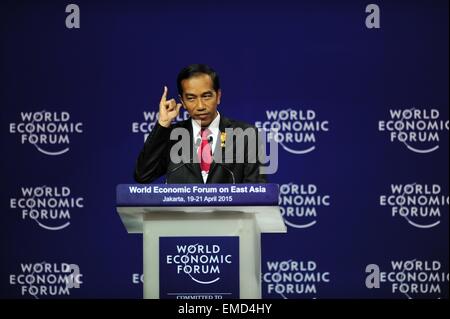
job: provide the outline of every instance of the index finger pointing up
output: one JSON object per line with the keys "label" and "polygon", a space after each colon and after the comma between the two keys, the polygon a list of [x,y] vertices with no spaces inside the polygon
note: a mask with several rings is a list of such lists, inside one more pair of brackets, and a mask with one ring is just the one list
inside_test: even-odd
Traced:
{"label": "index finger pointing up", "polygon": [[165,103],[166,101],[167,93],[168,91],[167,86],[164,86],[164,91],[162,95],[160,103]]}

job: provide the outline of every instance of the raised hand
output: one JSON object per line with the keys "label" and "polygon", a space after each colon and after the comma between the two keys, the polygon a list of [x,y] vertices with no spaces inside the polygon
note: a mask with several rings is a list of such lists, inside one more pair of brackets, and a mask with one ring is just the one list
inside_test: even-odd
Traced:
{"label": "raised hand", "polygon": [[175,99],[173,99],[167,100],[167,96],[168,90],[166,86],[164,86],[164,91],[161,98],[159,106],[159,116],[158,121],[160,125],[166,127],[170,127],[171,122],[176,118],[182,105],[183,104],[177,103],[176,103]]}

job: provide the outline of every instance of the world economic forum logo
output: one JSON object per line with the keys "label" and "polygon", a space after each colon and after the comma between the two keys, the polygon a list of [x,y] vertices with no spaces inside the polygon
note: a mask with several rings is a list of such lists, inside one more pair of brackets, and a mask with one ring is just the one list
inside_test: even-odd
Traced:
{"label": "world economic forum logo", "polygon": [[394,218],[403,218],[409,224],[414,227],[424,229],[433,228],[441,223],[442,212],[449,204],[449,196],[442,193],[442,187],[438,184],[425,184],[414,183],[410,184],[390,184],[390,193],[386,195],[384,194],[380,196],[380,207],[388,206],[391,210],[391,216]]}
{"label": "world economic forum logo", "polygon": [[[392,260],[388,266],[383,267],[378,264],[368,264],[365,269],[366,275],[365,285],[369,289],[375,289],[382,290],[385,286],[393,296],[400,297],[405,297],[409,299],[422,298],[448,298],[449,273],[445,270],[441,261],[437,260],[421,260],[417,259],[409,260],[400,260]],[[382,268],[387,269],[383,272]]]}
{"label": "world economic forum logo", "polygon": [[287,184],[281,184],[279,190],[279,202],[280,210],[286,224],[291,227],[296,228],[306,228],[314,226],[317,222],[319,210],[323,212],[323,207],[330,207],[330,195],[321,193],[320,193],[316,184],[296,184],[292,182]]}
{"label": "world economic forum logo", "polygon": [[[141,121],[133,121],[131,124],[131,130],[133,134],[142,134],[144,141],[146,140],[150,132],[152,131],[156,124],[159,116],[159,112],[155,111],[143,111],[143,117]],[[185,120],[189,118],[189,113],[182,109],[179,114],[174,120],[174,122],[177,122]]]}
{"label": "world economic forum logo", "polygon": [[198,244],[193,245],[177,245],[176,249],[178,254],[174,255],[167,255],[166,260],[168,265],[172,264],[176,264],[176,274],[184,274],[190,277],[195,282],[205,285],[214,283],[220,280],[220,264],[232,264],[232,255],[221,255],[221,250],[219,245],[206,246]]}
{"label": "world economic forum logo", "polygon": [[266,289],[267,298],[271,298],[280,297],[284,299],[296,298],[317,298],[319,293],[320,287],[331,282],[331,276],[329,271],[320,271],[317,262],[312,260],[300,261],[290,259],[288,260],[271,260],[266,262],[266,271],[262,274],[262,279]]}
{"label": "world economic forum logo", "polygon": [[79,288],[82,283],[82,275],[80,272],[80,268],[77,264],[69,263],[50,263],[43,261],[44,262],[32,263],[21,263],[19,273],[9,275],[9,282],[11,286],[20,286],[20,295],[24,296],[28,295],[36,299],[47,298],[55,296],[59,298],[70,296],[72,288]]}
{"label": "world economic forum logo", "polygon": [[315,110],[309,109],[295,109],[289,108],[284,110],[270,109],[266,111],[266,119],[263,121],[256,121],[255,126],[261,131],[266,133],[266,141],[275,141],[286,151],[293,154],[304,154],[309,153],[315,150],[320,133],[329,131],[329,121],[319,119]]}
{"label": "world economic forum logo", "polygon": [[399,142],[405,145],[410,151],[421,154],[434,152],[439,148],[444,132],[449,132],[449,121],[446,119],[441,119],[439,110],[435,109],[429,109],[412,108],[408,109],[389,109],[390,119],[378,121],[378,131],[383,132],[388,131],[390,143]]}
{"label": "world economic forum logo", "polygon": [[55,231],[64,229],[70,225],[72,214],[75,209],[84,208],[84,198],[72,195],[72,189],[68,186],[48,186],[45,185],[36,187],[25,186],[21,187],[19,196],[10,198],[10,209],[17,209],[20,213],[21,220],[31,220],[36,222],[39,227],[48,230]]}
{"label": "world economic forum logo", "polygon": [[159,237],[160,254],[159,275],[160,279],[159,294],[160,298],[165,299],[210,299],[239,298],[239,237],[234,236],[218,237],[200,236],[202,237]]}
{"label": "world economic forum logo", "polygon": [[45,110],[36,112],[20,112],[21,121],[16,123],[10,123],[9,129],[11,134],[19,134],[21,143],[22,144],[28,143],[32,145],[40,152],[46,155],[54,156],[61,155],[69,151],[70,139],[72,135],[83,133],[83,123],[71,121],[70,113],[65,111],[55,112],[51,112]]}

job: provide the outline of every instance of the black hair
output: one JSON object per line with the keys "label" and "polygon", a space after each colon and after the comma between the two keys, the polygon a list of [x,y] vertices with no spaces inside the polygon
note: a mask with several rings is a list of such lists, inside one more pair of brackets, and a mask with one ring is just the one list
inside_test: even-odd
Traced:
{"label": "black hair", "polygon": [[182,69],[179,73],[177,77],[177,86],[178,92],[181,96],[183,91],[182,88],[181,83],[183,80],[203,74],[206,74],[210,76],[213,83],[213,89],[217,92],[220,88],[220,84],[219,77],[215,70],[209,66],[205,64],[191,64]]}

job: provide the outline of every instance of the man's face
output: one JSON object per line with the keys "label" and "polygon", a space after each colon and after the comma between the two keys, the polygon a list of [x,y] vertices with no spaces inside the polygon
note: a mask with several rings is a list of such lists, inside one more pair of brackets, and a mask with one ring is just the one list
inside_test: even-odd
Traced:
{"label": "man's face", "polygon": [[220,103],[221,91],[216,92],[213,88],[213,83],[211,77],[205,73],[182,81],[181,84],[183,92],[181,98],[184,106],[192,118],[198,122],[202,127],[206,127],[213,121],[217,114],[217,107]]}

